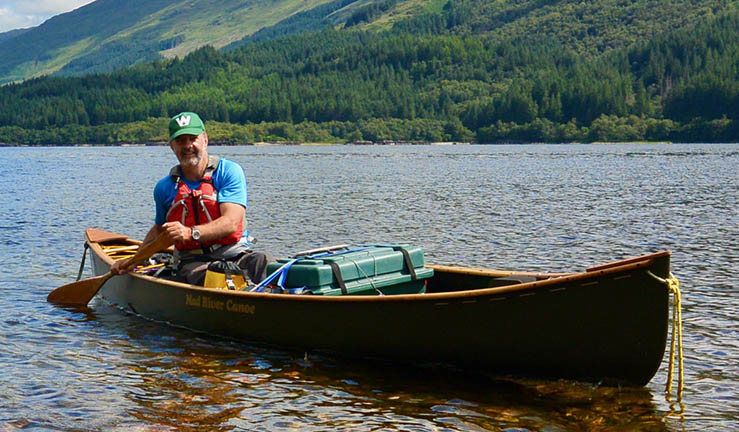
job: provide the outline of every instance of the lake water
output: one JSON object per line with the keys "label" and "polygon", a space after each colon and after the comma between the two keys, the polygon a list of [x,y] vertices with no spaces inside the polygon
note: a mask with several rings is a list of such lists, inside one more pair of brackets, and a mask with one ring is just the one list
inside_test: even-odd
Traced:
{"label": "lake water", "polygon": [[280,256],[323,245],[350,242],[403,242],[424,246],[428,263],[533,271],[567,271],[664,249],[673,250],[673,273],[681,280],[685,355],[685,391],[681,402],[666,397],[667,353],[657,376],[644,388],[611,388],[564,381],[540,381],[475,376],[456,370],[398,367],[257,346],[197,334],[128,315],[95,299],[84,312],[55,307],[44,300],[49,291],[75,279],[82,255],[84,228],[95,227],[142,238],[153,221],[152,186],[176,161],[167,147],[0,148],[0,169],[6,181],[7,202],[0,214],[0,291],[0,429],[7,430],[404,430],[408,431],[739,430],[739,306],[737,302],[739,158],[738,145],[631,145],[211,147],[210,152],[242,163],[249,179],[249,229],[258,240],[256,247]]}

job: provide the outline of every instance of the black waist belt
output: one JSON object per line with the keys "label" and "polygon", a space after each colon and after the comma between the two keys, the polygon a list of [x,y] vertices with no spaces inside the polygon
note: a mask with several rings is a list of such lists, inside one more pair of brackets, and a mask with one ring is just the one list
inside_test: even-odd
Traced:
{"label": "black waist belt", "polygon": [[191,249],[184,251],[180,251],[180,259],[191,259],[198,256],[203,256],[208,255],[214,252],[224,245],[219,244],[215,244],[210,246],[196,249]]}

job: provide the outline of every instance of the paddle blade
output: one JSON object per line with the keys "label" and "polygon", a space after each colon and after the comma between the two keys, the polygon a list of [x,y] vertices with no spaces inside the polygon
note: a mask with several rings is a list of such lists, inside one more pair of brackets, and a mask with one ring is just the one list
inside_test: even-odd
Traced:
{"label": "paddle blade", "polygon": [[64,305],[74,305],[85,306],[93,298],[102,286],[113,274],[109,272],[103,275],[73,282],[60,287],[52,291],[47,297],[48,302]]}
{"label": "paddle blade", "polygon": [[[47,301],[63,305],[78,306],[84,306],[93,298],[102,286],[113,275],[110,271],[103,275],[82,280],[65,285],[58,288],[51,292],[47,297]],[[164,231],[158,235],[154,241],[139,248],[136,254],[121,265],[122,269],[132,265],[149,258],[155,253],[165,249],[172,244],[168,234]],[[115,236],[116,234],[100,231],[104,237],[109,234]],[[87,234],[90,235],[89,229]]]}

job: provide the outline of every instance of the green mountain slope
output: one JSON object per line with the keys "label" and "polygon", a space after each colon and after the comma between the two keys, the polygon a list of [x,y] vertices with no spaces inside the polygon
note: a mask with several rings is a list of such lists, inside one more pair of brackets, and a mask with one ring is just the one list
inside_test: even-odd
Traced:
{"label": "green mountain slope", "polygon": [[119,68],[164,57],[183,56],[204,45],[234,48],[246,43],[330,27],[373,32],[390,30],[400,33],[429,34],[485,35],[497,41],[555,41],[577,52],[595,55],[640,41],[647,40],[660,33],[706,19],[739,6],[736,0],[563,0],[185,0],[98,0],[79,9],[53,18],[36,28],[0,35],[0,84],[48,74],[73,75],[113,71]]}
{"label": "green mountain slope", "polygon": [[253,0],[249,1],[229,0],[130,0],[126,1],[98,0],[74,11],[54,17],[38,27],[0,42],[0,84],[52,73],[68,75],[111,71],[122,67],[163,57],[183,56],[205,44],[219,48],[241,39],[265,27],[273,25],[297,13],[319,6],[329,0]]}
{"label": "green mountain slope", "polygon": [[265,27],[254,33],[246,37],[227,46],[225,49],[230,50],[246,44],[288,35],[320,30],[332,26],[339,25],[343,20],[341,11],[351,10],[353,5],[363,2],[360,0],[334,0],[309,10],[297,13],[271,26]]}
{"label": "green mountain slope", "polygon": [[[489,31],[474,34],[469,23],[478,19],[476,10],[459,11],[456,6],[472,3],[466,0],[448,2],[435,12],[436,3],[408,1],[403,3],[325,3],[319,9],[293,15],[288,21],[298,27],[325,26],[328,17],[344,16],[342,25],[332,24],[318,32],[296,34],[283,23],[263,28],[275,34],[260,41],[257,33],[241,46],[220,52],[211,47],[202,47],[182,59],[163,59],[110,73],[73,78],[40,78],[0,87],[0,142],[51,143],[145,141],[162,140],[167,117],[184,110],[196,110],[213,126],[208,129],[215,140],[249,141],[267,139],[326,141],[397,139],[411,140],[544,141],[663,140],[700,141],[736,141],[739,137],[739,13],[732,2],[708,15],[696,15],[689,24],[658,32],[629,45],[626,40],[582,50],[563,37],[520,36],[503,38]],[[400,5],[425,11],[397,18]],[[658,28],[663,23],[644,20],[643,28]],[[392,16],[397,21],[383,32]]]}
{"label": "green mountain slope", "polygon": [[2,43],[6,41],[21,35],[29,31],[30,29],[25,28],[27,29],[19,29],[13,30],[6,32],[0,33],[0,43]]}

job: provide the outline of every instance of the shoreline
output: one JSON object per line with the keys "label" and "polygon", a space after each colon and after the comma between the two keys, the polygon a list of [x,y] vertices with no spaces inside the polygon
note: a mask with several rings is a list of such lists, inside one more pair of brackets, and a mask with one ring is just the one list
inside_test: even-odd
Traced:
{"label": "shoreline", "polygon": [[[385,140],[378,142],[294,142],[286,141],[264,142],[236,142],[216,140],[209,142],[209,146],[217,146],[221,147],[234,146],[339,146],[349,145],[364,146],[391,146],[400,145],[407,146],[411,145],[416,146],[424,146],[428,145],[437,146],[482,145],[489,145],[469,142],[425,142],[393,141]],[[168,142],[158,142],[151,142],[140,143],[132,142],[126,142],[99,144],[95,143],[59,144],[10,144],[0,142],[0,148],[5,147],[148,147],[167,146]]]}
{"label": "shoreline", "polygon": [[[631,145],[646,144],[666,145],[675,144],[739,144],[735,142],[718,143],[714,142],[684,142],[662,141],[641,141],[607,142],[603,141],[585,142],[560,142],[556,143],[544,142],[508,142],[486,143],[464,142],[416,142],[394,141],[368,142],[303,142],[305,143],[279,141],[275,142],[245,142],[211,141],[208,146],[223,147],[246,147],[251,146],[258,147],[281,146],[345,146],[349,145],[358,146],[477,146],[500,145],[566,145],[570,144],[585,145],[600,145],[623,144]],[[168,146],[167,142],[148,142],[144,143],[126,142],[101,144],[89,143],[65,144],[10,144],[0,142],[0,148],[23,147],[149,147]]]}

